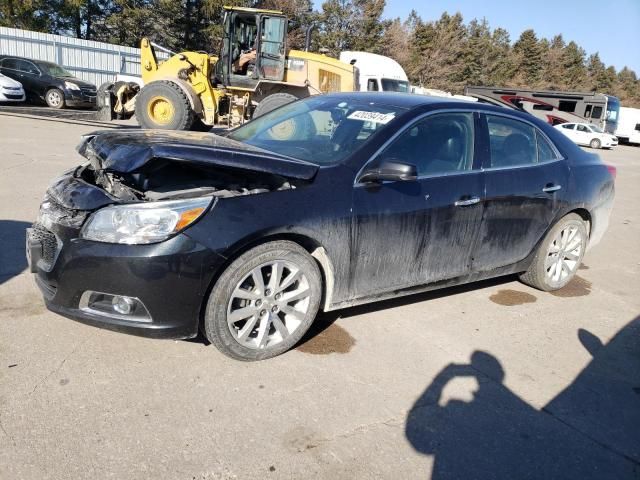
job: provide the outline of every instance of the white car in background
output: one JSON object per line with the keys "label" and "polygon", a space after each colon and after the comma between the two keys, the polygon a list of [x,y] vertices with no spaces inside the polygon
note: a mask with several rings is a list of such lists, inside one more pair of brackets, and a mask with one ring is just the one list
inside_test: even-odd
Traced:
{"label": "white car in background", "polygon": [[6,76],[0,73],[0,102],[21,102],[25,101],[25,92],[21,83]]}
{"label": "white car in background", "polygon": [[559,130],[578,145],[589,146],[596,149],[601,148],[611,148],[619,144],[617,137],[606,132],[594,125],[586,123],[562,123],[554,127]]}

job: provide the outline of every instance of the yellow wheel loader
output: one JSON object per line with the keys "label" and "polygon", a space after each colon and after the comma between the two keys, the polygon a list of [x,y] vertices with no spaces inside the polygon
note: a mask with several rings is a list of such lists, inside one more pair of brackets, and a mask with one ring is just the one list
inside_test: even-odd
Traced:
{"label": "yellow wheel loader", "polygon": [[[144,128],[187,130],[222,124],[233,127],[299,98],[322,93],[358,90],[357,70],[354,66],[324,55],[294,50],[287,52],[286,41],[288,19],[279,11],[232,7],[225,7],[224,34],[219,56],[190,51],[174,54],[165,61],[159,62],[156,56],[156,48],[162,48],[145,38],[141,42],[141,62],[143,86],[135,99],[135,113],[140,125]],[[307,34],[307,50],[310,42]]]}

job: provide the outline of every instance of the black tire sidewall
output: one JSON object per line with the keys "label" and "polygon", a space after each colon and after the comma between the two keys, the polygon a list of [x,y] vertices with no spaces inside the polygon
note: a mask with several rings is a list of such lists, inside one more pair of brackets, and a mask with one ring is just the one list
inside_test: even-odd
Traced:
{"label": "black tire sidewall", "polygon": [[289,93],[276,93],[266,97],[259,103],[254,112],[253,118],[256,118],[299,99],[295,96]]}
{"label": "black tire sidewall", "polygon": [[[65,106],[65,99],[64,92],[61,90],[57,88],[51,88],[45,92],[45,102],[49,108],[59,109],[63,109]],[[49,94],[52,92],[58,92],[58,93],[61,97],[62,101],[61,102],[58,106],[51,105],[49,102]]]}
{"label": "black tire sidewall", "polygon": [[[194,121],[194,113],[187,97],[179,86],[172,82],[166,81],[157,81],[145,85],[137,95],[135,105],[135,114],[139,124],[142,128],[151,129],[188,130],[192,127]],[[173,120],[166,124],[159,124],[153,121],[147,114],[147,104],[154,96],[161,96],[166,98],[172,103],[175,114]]]}
{"label": "black tire sidewall", "polygon": [[[237,360],[250,361],[262,360],[282,354],[297,344],[312,324],[319,308],[322,295],[322,278],[318,267],[313,258],[303,249],[295,243],[287,241],[279,241],[264,244],[246,252],[229,265],[216,282],[210,294],[205,311],[204,322],[204,332],[209,341],[224,354]],[[265,350],[251,349],[243,346],[236,341],[228,327],[227,320],[227,308],[232,293],[239,281],[255,268],[260,265],[275,260],[285,260],[297,265],[307,277],[311,291],[309,308],[302,323],[294,333],[281,343],[271,348]]]}

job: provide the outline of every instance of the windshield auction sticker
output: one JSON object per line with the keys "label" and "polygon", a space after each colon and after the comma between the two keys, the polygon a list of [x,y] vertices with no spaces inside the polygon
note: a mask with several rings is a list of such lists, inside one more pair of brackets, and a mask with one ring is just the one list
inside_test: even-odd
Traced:
{"label": "windshield auction sticker", "polygon": [[385,114],[377,112],[361,111],[355,111],[346,118],[353,120],[368,121],[376,123],[384,124],[388,123],[395,118],[395,114],[391,113]]}

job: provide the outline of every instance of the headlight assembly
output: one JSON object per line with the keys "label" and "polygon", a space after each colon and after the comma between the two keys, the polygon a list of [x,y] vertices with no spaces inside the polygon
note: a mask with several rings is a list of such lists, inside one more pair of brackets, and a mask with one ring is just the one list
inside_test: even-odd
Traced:
{"label": "headlight assembly", "polygon": [[212,201],[212,197],[203,198],[118,205],[102,208],[91,215],[81,232],[80,237],[85,239],[108,243],[131,244],[147,244],[160,242],[191,225],[206,211]]}
{"label": "headlight assembly", "polygon": [[78,86],[77,84],[67,81],[64,82],[66,88],[72,90],[80,90],[79,84]]}

